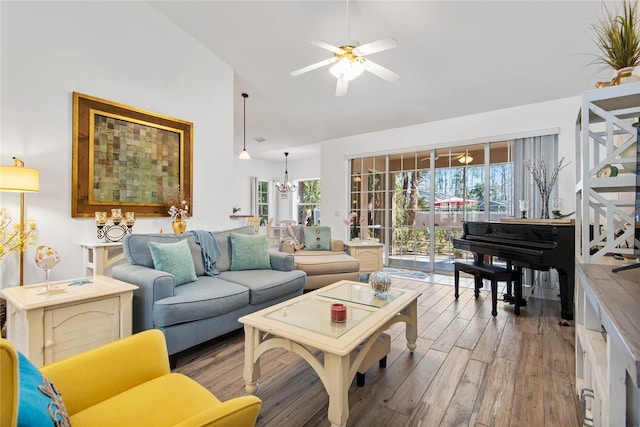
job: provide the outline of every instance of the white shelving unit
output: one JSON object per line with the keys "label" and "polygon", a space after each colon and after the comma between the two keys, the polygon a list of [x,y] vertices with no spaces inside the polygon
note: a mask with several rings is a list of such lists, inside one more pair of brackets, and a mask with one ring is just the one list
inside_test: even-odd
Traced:
{"label": "white shelving unit", "polygon": [[612,273],[614,259],[605,254],[633,254],[633,244],[640,247],[640,243],[634,235],[635,229],[636,154],[639,130],[633,126],[640,115],[640,83],[629,83],[585,92],[576,128],[576,258],[575,323],[576,391],[582,402],[582,418],[584,426],[639,426],[640,420],[640,269]]}
{"label": "white shelving unit", "polygon": [[[635,174],[637,131],[632,125],[640,115],[640,83],[629,83],[620,85],[583,92],[582,108],[577,122],[576,139],[576,193],[577,197],[576,216],[576,231],[576,249],[579,260],[585,263],[598,262],[606,253],[633,254],[633,247],[626,247],[625,242],[632,241],[634,234]],[[602,176],[610,173],[615,174],[617,169],[617,176]]]}

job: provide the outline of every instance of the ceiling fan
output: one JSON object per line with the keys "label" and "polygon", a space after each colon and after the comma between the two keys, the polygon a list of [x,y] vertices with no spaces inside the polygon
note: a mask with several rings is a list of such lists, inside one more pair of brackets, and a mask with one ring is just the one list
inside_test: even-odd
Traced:
{"label": "ceiling fan", "polygon": [[336,43],[338,47],[323,41],[314,41],[310,43],[333,53],[333,57],[296,70],[291,73],[292,76],[297,76],[327,65],[334,64],[329,70],[337,79],[336,96],[346,96],[349,81],[359,76],[365,70],[389,82],[393,82],[400,78],[398,74],[370,60],[365,56],[375,53],[394,48],[398,46],[398,41],[391,37],[386,37],[382,39],[361,45],[357,41],[349,39],[349,0],[346,0],[347,39]]}

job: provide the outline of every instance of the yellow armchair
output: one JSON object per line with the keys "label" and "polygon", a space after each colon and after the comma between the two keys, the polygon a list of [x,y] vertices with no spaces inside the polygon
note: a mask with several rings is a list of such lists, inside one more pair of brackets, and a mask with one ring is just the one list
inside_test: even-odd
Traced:
{"label": "yellow armchair", "polygon": [[[148,330],[92,350],[42,367],[40,371],[54,383],[61,395],[73,426],[110,426],[254,426],[261,406],[261,400],[254,396],[245,396],[222,402],[200,384],[183,375],[170,372],[167,350],[163,333],[158,330]],[[0,338],[0,365],[2,369],[2,377],[0,381],[1,425],[15,426],[17,417],[17,374],[18,358],[16,350],[9,341]]]}

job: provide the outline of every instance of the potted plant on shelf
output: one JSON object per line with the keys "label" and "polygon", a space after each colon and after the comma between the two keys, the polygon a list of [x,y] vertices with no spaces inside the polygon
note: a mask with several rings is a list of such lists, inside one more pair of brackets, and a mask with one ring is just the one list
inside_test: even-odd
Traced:
{"label": "potted plant on shelf", "polygon": [[624,1],[623,6],[623,11],[622,15],[611,13],[605,5],[606,16],[593,26],[595,33],[597,46],[601,52],[595,62],[611,67],[618,72],[610,82],[600,82],[596,83],[597,88],[615,85],[627,82],[640,80],[640,77],[634,74],[634,68],[640,64],[640,23],[638,19],[637,2]]}

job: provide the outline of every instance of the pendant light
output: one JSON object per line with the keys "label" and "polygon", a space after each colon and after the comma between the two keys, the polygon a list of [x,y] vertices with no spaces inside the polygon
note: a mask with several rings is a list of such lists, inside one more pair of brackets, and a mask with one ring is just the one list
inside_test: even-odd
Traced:
{"label": "pendant light", "polygon": [[287,160],[289,153],[285,151],[285,168],[284,181],[283,183],[277,182],[275,184],[277,191],[283,194],[290,192],[294,192],[296,190],[297,186],[291,183],[288,178],[288,165]]}
{"label": "pendant light", "polygon": [[243,106],[244,111],[243,112],[243,149],[239,156],[239,159],[243,160],[247,160],[251,158],[247,150],[246,149],[246,99],[248,98],[248,94],[244,93],[242,93],[243,101],[244,105]]}

